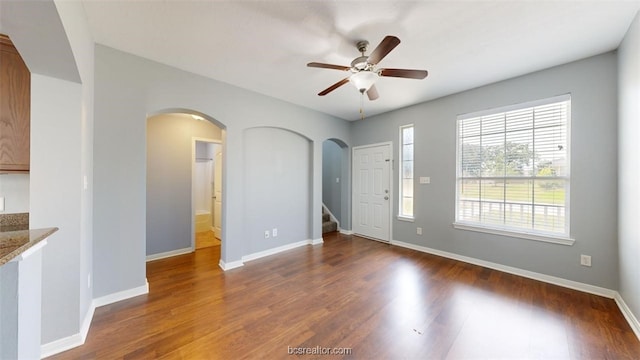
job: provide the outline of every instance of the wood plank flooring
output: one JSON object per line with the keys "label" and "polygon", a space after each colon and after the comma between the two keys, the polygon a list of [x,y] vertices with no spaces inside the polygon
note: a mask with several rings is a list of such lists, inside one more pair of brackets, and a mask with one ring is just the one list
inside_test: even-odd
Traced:
{"label": "wood plank flooring", "polygon": [[[220,246],[204,248],[194,253],[147,263],[150,294],[98,308],[85,345],[55,356],[51,359],[281,359],[285,358],[414,359],[640,359],[640,343],[612,300],[484,268],[356,237],[333,234],[325,237],[324,245],[302,247],[246,263],[244,267],[223,273],[218,265]],[[324,356],[289,355],[295,347],[306,347],[312,352],[318,348],[349,348],[352,354]]]}
{"label": "wood plank flooring", "polygon": [[199,232],[195,233],[195,241],[196,249],[200,249],[213,246],[220,246],[221,244],[220,239],[216,238],[213,231],[209,230],[210,231]]}

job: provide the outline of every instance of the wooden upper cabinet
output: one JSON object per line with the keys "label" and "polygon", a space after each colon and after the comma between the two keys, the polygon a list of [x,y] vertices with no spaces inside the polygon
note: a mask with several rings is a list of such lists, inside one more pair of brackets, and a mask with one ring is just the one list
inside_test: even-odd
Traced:
{"label": "wooden upper cabinet", "polygon": [[23,172],[29,172],[30,150],[30,73],[22,58],[7,36],[0,34],[0,173]]}

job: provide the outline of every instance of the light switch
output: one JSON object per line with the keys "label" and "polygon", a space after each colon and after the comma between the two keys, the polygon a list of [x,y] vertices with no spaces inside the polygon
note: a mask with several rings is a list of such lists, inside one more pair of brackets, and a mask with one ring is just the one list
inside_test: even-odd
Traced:
{"label": "light switch", "polygon": [[340,182],[340,178],[336,178],[336,183],[339,183]]}
{"label": "light switch", "polygon": [[5,199],[4,197],[0,197],[0,212],[6,211],[5,210]]}
{"label": "light switch", "polygon": [[419,180],[420,184],[429,184],[430,182],[430,177],[420,177]]}

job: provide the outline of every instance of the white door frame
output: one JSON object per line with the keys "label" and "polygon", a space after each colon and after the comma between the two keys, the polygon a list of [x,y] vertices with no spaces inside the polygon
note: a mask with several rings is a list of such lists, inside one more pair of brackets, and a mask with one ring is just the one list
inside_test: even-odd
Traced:
{"label": "white door frame", "polygon": [[[355,168],[354,163],[356,160],[355,154],[356,150],[373,147],[388,146],[389,150],[390,163],[389,172],[389,199],[388,203],[389,211],[389,223],[388,234],[389,244],[392,240],[393,216],[394,192],[393,173],[394,169],[393,144],[392,140],[387,142],[383,142],[358,146],[352,147],[351,158],[351,202],[351,224],[353,229],[356,220],[354,216],[354,207],[357,203],[356,199],[357,193],[353,190],[356,188],[355,183],[355,179],[356,177],[354,173]],[[374,240],[381,241],[380,239],[370,238]]]}
{"label": "white door frame", "polygon": [[[194,184],[195,174],[196,143],[197,141],[210,143],[220,145],[222,146],[222,141],[214,139],[197,137],[192,137],[191,169],[191,184],[192,182],[191,191],[191,251],[195,251],[195,223],[196,219],[195,198],[195,188]],[[222,170],[224,173],[224,168]]]}

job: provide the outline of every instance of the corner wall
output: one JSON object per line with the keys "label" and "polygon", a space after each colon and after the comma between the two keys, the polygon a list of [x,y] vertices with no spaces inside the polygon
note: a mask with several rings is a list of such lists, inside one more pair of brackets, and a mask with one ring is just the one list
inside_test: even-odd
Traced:
{"label": "corner wall", "polygon": [[639,12],[630,27],[618,51],[618,59],[619,127],[618,131],[619,137],[618,149],[619,157],[619,174],[618,179],[619,193],[618,198],[619,228],[619,252],[620,262],[619,266],[620,280],[619,292],[622,298],[635,318],[635,334],[640,338],[640,281],[640,228],[638,224],[638,214],[640,214],[640,70],[640,14]]}

